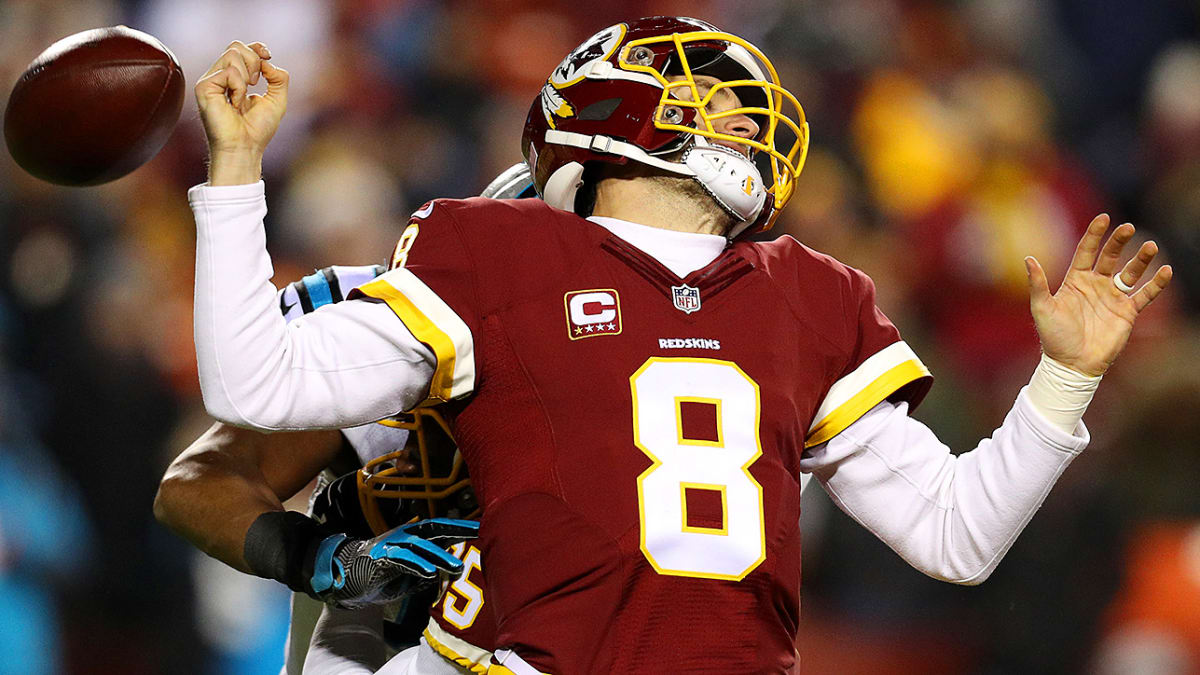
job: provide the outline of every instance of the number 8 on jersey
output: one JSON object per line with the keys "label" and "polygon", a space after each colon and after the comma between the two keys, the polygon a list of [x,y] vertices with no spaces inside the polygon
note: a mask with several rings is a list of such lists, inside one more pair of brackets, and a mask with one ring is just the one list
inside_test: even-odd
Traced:
{"label": "number 8 on jersey", "polygon": [[[654,463],[637,478],[642,553],[660,574],[740,581],[765,559],[765,543],[762,488],[748,470],[762,453],[759,437],[760,399],[759,386],[733,362],[712,359],[651,357],[630,377],[635,445]],[[720,495],[722,519],[720,528],[689,525],[687,511],[689,489]],[[685,438],[683,419],[685,404],[706,409],[716,422],[713,438]]]}

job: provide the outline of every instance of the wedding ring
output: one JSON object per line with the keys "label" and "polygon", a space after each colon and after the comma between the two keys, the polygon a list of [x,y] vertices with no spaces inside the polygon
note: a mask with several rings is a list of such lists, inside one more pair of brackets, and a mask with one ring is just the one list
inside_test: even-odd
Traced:
{"label": "wedding ring", "polygon": [[1120,273],[1113,275],[1112,279],[1114,286],[1122,292],[1127,294],[1131,292],[1135,289],[1123,281]]}

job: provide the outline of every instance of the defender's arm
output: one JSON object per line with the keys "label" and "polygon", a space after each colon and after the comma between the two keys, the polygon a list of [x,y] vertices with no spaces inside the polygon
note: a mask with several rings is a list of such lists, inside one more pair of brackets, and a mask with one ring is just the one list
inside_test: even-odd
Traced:
{"label": "defender's arm", "polygon": [[171,463],[164,476],[154,502],[154,513],[158,520],[208,554],[243,572],[252,572],[243,555],[246,534],[253,522],[264,513],[284,511],[282,502],[300,490],[337,456],[344,442],[339,431],[320,431],[280,434],[267,434],[217,423],[193,443]]}

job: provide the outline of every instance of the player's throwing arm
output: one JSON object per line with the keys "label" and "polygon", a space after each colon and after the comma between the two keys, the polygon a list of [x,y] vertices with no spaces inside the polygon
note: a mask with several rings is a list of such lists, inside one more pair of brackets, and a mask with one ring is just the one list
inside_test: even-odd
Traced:
{"label": "player's throwing arm", "polygon": [[[385,304],[344,303],[328,308],[320,328],[308,321],[304,330],[290,330],[278,314],[263,219],[268,212],[261,172],[263,154],[286,112],[288,73],[272,64],[266,44],[232,42],[194,88],[209,148],[209,181],[188,191],[197,224],[195,334],[201,388],[208,413],[224,423],[264,430],[345,428],[379,420],[417,405],[427,394],[435,363],[434,353],[406,332],[390,330],[396,317]],[[250,94],[247,89],[265,80],[266,94]],[[353,396],[338,395],[334,392],[353,392]]]}

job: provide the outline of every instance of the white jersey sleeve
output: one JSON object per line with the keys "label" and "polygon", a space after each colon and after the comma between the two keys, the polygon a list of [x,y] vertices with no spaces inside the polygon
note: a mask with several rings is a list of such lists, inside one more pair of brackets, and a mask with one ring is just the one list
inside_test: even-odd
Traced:
{"label": "white jersey sleeve", "polygon": [[1081,421],[1071,435],[1054,426],[1033,408],[1024,388],[1001,426],[973,450],[956,456],[924,424],[908,416],[908,403],[881,402],[825,443],[811,448],[801,462],[801,471],[813,473],[833,500],[842,509],[924,574],[953,583],[978,584],[988,577],[1041,504],[1063,470],[1086,447],[1090,436]]}
{"label": "white jersey sleeve", "polygon": [[287,324],[278,310],[276,289],[269,283],[274,271],[265,247],[263,220],[267,210],[262,181],[252,185],[217,187],[203,185],[190,189],[189,198],[197,224],[197,254],[194,331],[202,392],[207,412],[223,422],[266,430],[349,427],[371,422],[411,408],[427,397],[436,362],[431,350],[398,325],[392,310],[384,303],[363,300],[334,303]]}

